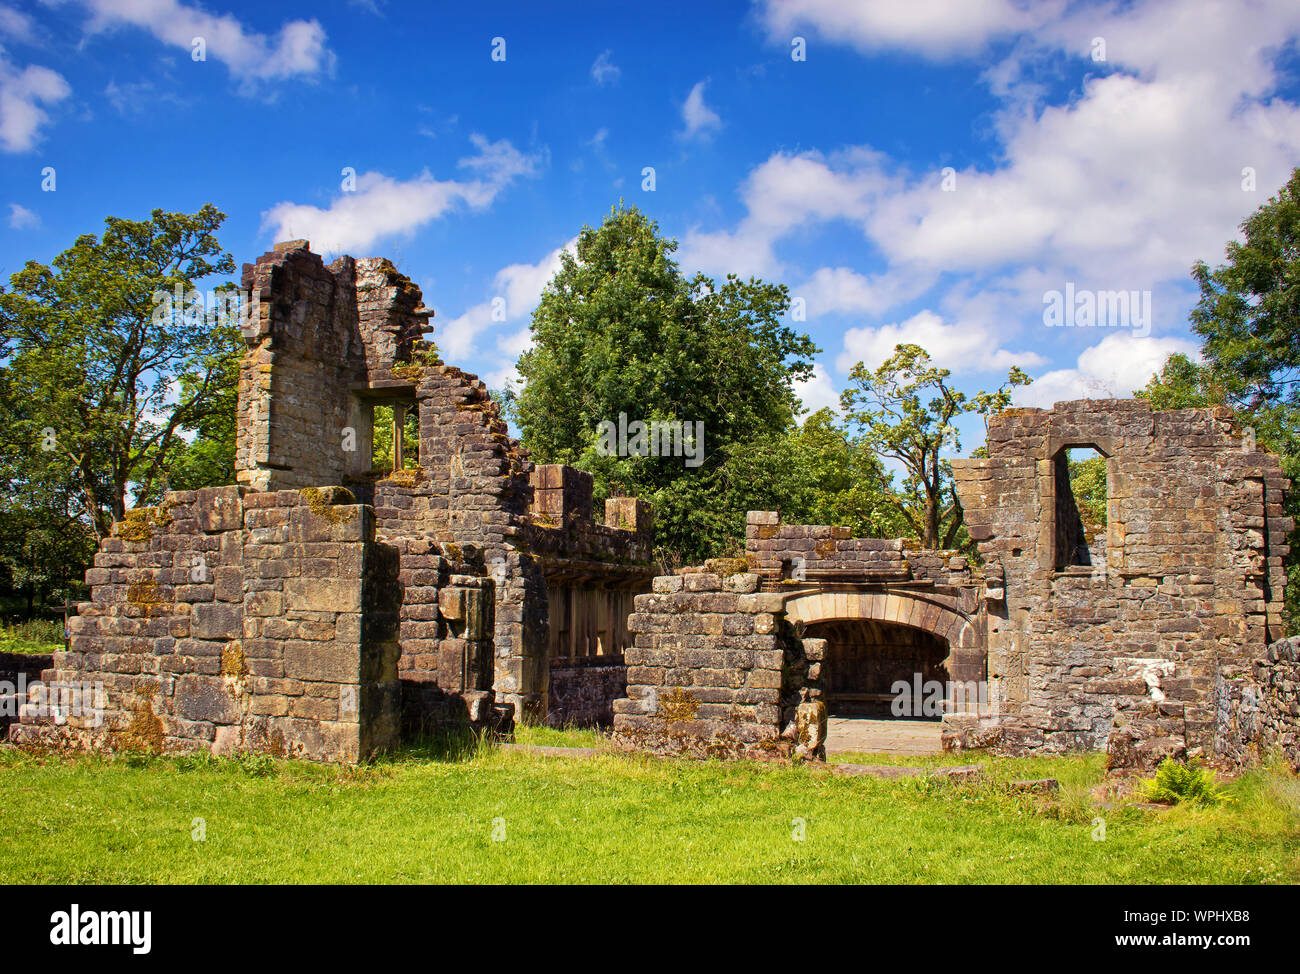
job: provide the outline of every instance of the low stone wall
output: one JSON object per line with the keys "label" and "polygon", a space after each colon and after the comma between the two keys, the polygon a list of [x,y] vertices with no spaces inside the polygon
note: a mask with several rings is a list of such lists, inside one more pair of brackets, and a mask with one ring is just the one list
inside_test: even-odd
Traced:
{"label": "low stone wall", "polygon": [[853,538],[849,528],[839,526],[782,524],[778,511],[752,511],[747,514],[746,535],[746,556],[752,569],[762,575],[765,583],[782,578],[800,578],[822,571],[848,571],[886,575],[907,573],[903,542],[899,539]]}
{"label": "low stone wall", "polygon": [[53,666],[53,656],[49,654],[0,653],[0,740],[3,739],[10,724],[16,721],[19,707],[27,701],[26,686],[40,680],[43,671]]}
{"label": "low stone wall", "polygon": [[806,667],[804,648],[784,624],[783,595],[758,591],[761,577],[755,572],[724,576],[689,568],[680,574],[654,578],[651,593],[636,597],[636,611],[628,620],[635,642],[627,651],[627,697],[615,702],[614,728],[618,737],[635,746],[657,751],[718,756],[819,756],[824,754],[825,706],[820,700],[812,701],[784,673]]}
{"label": "low stone wall", "polygon": [[614,701],[626,696],[628,668],[623,654],[553,659],[550,670],[548,723],[554,726],[567,725],[609,727],[614,723]]}
{"label": "low stone wall", "polygon": [[1216,683],[1216,751],[1221,760],[1245,768],[1272,753],[1281,753],[1295,769],[1300,770],[1300,637],[1292,637],[1271,644],[1264,658],[1248,666],[1224,670]]}
{"label": "low stone wall", "polygon": [[207,748],[220,754],[248,750],[326,760],[355,761],[396,745],[398,732],[397,629],[400,594],[396,549],[375,542],[373,513],[340,488],[252,493],[229,487],[167,494],[160,507],[131,511],[103,543],[87,576],[92,595],[70,619],[70,650],[55,654],[44,682],[102,686],[102,706],[93,714],[58,718],[34,704],[26,704],[9,735],[14,742],[173,751]]}

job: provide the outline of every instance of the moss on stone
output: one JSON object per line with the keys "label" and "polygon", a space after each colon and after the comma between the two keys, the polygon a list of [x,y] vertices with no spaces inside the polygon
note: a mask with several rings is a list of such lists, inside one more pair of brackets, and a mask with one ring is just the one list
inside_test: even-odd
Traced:
{"label": "moss on stone", "polygon": [[[303,497],[313,514],[333,524],[344,523],[352,520],[355,515],[355,511],[345,511],[337,509],[320,488],[310,487],[301,489],[299,493]],[[333,488],[346,495],[346,503],[355,505],[355,496],[345,488]]]}
{"label": "moss on stone", "polygon": [[119,737],[119,743],[122,749],[157,754],[162,752],[165,733],[161,719],[155,714],[150,699],[146,695],[132,708],[130,721]]}
{"label": "moss on stone", "polygon": [[391,483],[404,488],[412,488],[418,485],[426,473],[422,467],[416,467],[393,471],[383,477],[381,482]]}
{"label": "moss on stone", "polygon": [[161,604],[164,600],[162,589],[155,580],[147,580],[128,585],[127,598],[128,602],[139,607],[147,607]]}

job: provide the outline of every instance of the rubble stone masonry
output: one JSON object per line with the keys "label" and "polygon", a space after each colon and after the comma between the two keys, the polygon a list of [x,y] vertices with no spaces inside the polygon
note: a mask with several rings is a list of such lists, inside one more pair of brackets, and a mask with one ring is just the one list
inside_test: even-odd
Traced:
{"label": "rubble stone masonry", "polygon": [[[744,556],[654,577],[652,509],[641,499],[611,496],[597,512],[591,475],[563,465],[535,465],[510,434],[484,383],[437,358],[421,293],[389,260],[342,257],[327,265],[302,241],[289,241],[244,268],[243,282],[258,298],[239,375],[236,486],[167,493],[158,507],[131,510],[103,542],[86,577],[91,596],[70,620],[71,642],[43,675],[46,682],[100,686],[104,705],[94,717],[29,700],[8,732],[12,741],[172,750],[255,751],[352,762],[449,726],[507,730],[513,719],[608,724],[634,745],[696,753],[822,756],[829,710],[893,713],[898,681],[939,684],[945,745],[1019,753],[1106,748],[1114,765],[1150,766],[1164,756],[1205,753],[1241,763],[1271,749],[1297,756],[1296,644],[1280,641],[1289,519],[1281,512],[1287,480],[1226,409],[1154,411],[1142,400],[1086,400],[989,416],[986,458],[953,460],[956,489],[977,554],[921,550],[900,539],[853,538],[842,526],[785,524],[776,510],[748,513]],[[1106,525],[1085,524],[1069,486],[1068,449],[1090,446],[1106,458]],[[380,406],[392,411],[397,469],[374,469],[374,422]],[[405,436],[404,416],[418,415],[416,443]]]}

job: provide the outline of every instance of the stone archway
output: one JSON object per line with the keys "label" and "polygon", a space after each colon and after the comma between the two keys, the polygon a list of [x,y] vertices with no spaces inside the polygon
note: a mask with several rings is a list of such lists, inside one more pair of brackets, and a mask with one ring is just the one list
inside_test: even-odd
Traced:
{"label": "stone archway", "polygon": [[[820,589],[791,593],[785,601],[785,618],[810,640],[822,640],[810,660],[807,683],[826,701],[831,716],[829,746],[832,750],[931,751],[939,749],[939,716],[968,711],[985,699],[986,658],[981,624],[961,611],[958,598],[926,588],[827,591]],[[900,679],[910,683],[909,706],[899,713],[890,696]],[[921,707],[923,699],[931,701],[934,708]]]}

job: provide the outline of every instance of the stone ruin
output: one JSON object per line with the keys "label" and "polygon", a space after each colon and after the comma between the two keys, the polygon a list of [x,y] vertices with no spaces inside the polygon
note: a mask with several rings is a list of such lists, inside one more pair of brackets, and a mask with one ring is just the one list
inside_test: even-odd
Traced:
{"label": "stone ruin", "polygon": [[[1241,765],[1272,749],[1300,763],[1300,652],[1281,636],[1287,532],[1281,469],[1223,409],[1153,411],[1141,400],[1086,400],[990,416],[986,458],[953,461],[956,489],[980,557],[916,549],[899,539],[858,539],[841,527],[782,524],[778,512],[749,512],[744,556],[656,577],[650,506],[636,498],[612,497],[595,519],[590,475],[566,466],[535,466],[510,436],[482,381],[436,359],[420,291],[387,260],[341,258],[328,265],[297,240],[245,266],[243,286],[258,298],[238,387],[237,486],[167,493],[159,507],[131,510],[100,546],[66,651],[55,655],[45,683],[100,685],[102,706],[89,716],[29,701],[8,733],[17,742],[177,751],[198,748],[356,762],[431,732],[466,726],[507,731],[514,719],[613,727],[615,739],[639,748],[692,754],[822,757],[828,713],[941,719],[945,747],[989,747],[1010,754],[1106,749],[1113,767],[1149,767],[1166,755],[1204,754]],[[1106,458],[1106,524],[1087,524],[1069,488],[1068,450],[1087,446]],[[395,471],[374,470],[373,436],[378,408],[391,413]],[[416,418],[417,443],[406,444],[407,415]]]}
{"label": "stone ruin", "polygon": [[[387,260],[340,258],[327,266],[302,240],[279,245],[244,270],[243,287],[257,298],[239,378],[236,486],[167,493],[159,507],[132,510],[104,541],[86,578],[91,598],[77,607],[67,651],[55,655],[47,683],[103,685],[103,713],[88,718],[29,703],[10,733],[13,741],[173,750],[255,751],[325,760],[357,761],[425,733],[453,726],[507,729],[517,714],[538,721],[594,723],[612,720],[612,701],[622,694],[631,599],[651,584],[652,517],[648,504],[628,496],[607,499],[603,521],[593,520],[591,475],[563,466],[534,466],[512,438],[481,380],[438,361],[424,335],[429,317],[419,290]],[[419,464],[374,471],[372,440],[377,407],[393,410],[393,454],[414,450]],[[418,415],[418,444],[405,443],[406,413]]]}

